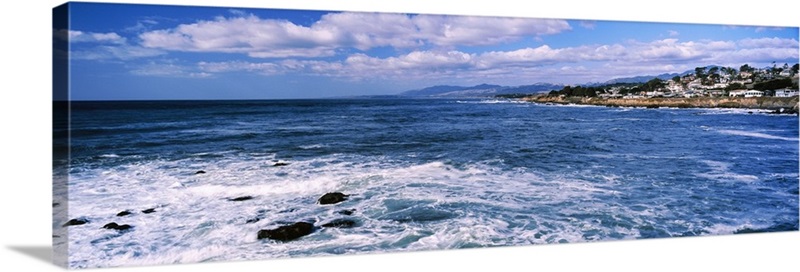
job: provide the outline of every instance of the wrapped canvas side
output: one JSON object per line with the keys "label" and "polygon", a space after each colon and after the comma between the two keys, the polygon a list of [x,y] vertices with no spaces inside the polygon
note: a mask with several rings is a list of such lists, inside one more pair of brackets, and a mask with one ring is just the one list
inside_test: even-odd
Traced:
{"label": "wrapped canvas side", "polygon": [[53,80],[52,115],[53,119],[52,136],[52,153],[53,157],[52,164],[52,185],[53,193],[52,206],[53,220],[52,225],[53,263],[66,268],[68,264],[68,228],[62,226],[68,219],[68,192],[67,188],[69,161],[69,101],[68,86],[69,78],[68,67],[69,63],[68,54],[68,42],[55,36],[60,32],[64,32],[68,29],[69,21],[69,4],[64,4],[53,9],[53,44],[52,59],[53,67],[52,76]]}

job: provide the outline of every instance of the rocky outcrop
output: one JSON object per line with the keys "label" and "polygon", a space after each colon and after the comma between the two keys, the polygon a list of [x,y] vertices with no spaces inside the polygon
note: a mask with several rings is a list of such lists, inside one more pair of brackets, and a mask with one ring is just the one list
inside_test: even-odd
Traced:
{"label": "rocky outcrop", "polygon": [[357,210],[355,209],[350,209],[346,210],[342,210],[337,212],[338,214],[347,215],[351,215]]}
{"label": "rocky outcrop", "polygon": [[129,210],[125,210],[125,211],[120,212],[115,215],[119,217],[126,216],[132,214]]}
{"label": "rocky outcrop", "polygon": [[357,222],[353,220],[349,219],[336,219],[332,221],[321,225],[322,227],[331,228],[351,228],[356,226]]}
{"label": "rocky outcrop", "polygon": [[312,233],[314,229],[313,224],[305,222],[298,222],[293,224],[279,227],[274,229],[263,229],[258,232],[257,237],[259,239],[268,239],[280,241],[289,241],[294,240]]}
{"label": "rocky outcrop", "polygon": [[539,95],[522,98],[521,100],[538,103],[569,104],[595,105],[600,106],[623,107],[635,107],[656,108],[660,107],[683,108],[736,108],[777,110],[782,109],[780,113],[796,113],[798,109],[798,97],[754,97],[750,98],[740,97],[707,97],[685,98],[654,98],[632,99],[585,97],[566,97]]}
{"label": "rocky outcrop", "polygon": [[202,170],[198,170],[200,171],[195,172],[195,174],[206,174],[206,172]]}
{"label": "rocky outcrop", "polygon": [[62,225],[63,227],[70,226],[81,225],[91,222],[87,219],[83,218],[74,218],[76,219],[72,219]]}
{"label": "rocky outcrop", "polygon": [[317,202],[322,205],[325,205],[338,203],[347,200],[349,196],[339,192],[330,192],[332,193],[327,193],[320,197]]}
{"label": "rocky outcrop", "polygon": [[235,202],[249,200],[253,199],[253,197],[251,196],[243,196],[239,197],[233,198],[228,198],[229,201],[233,201]]}
{"label": "rocky outcrop", "polygon": [[103,226],[103,228],[107,229],[111,229],[121,231],[129,230],[133,227],[127,224],[119,225],[116,223],[114,221]]}
{"label": "rocky outcrop", "polygon": [[156,212],[155,208],[150,208],[148,209],[142,210],[142,214],[143,213],[147,214]]}

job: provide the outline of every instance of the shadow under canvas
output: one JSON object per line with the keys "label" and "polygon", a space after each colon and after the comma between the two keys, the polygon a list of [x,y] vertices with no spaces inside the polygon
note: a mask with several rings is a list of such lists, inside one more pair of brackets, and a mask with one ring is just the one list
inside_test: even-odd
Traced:
{"label": "shadow under canvas", "polygon": [[52,263],[53,250],[52,246],[8,246],[9,249],[19,252],[44,262],[48,263]]}

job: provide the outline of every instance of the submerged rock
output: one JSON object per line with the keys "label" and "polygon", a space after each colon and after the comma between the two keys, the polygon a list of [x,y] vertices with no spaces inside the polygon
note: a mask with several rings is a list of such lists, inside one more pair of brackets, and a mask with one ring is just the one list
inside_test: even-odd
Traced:
{"label": "submerged rock", "polygon": [[289,164],[290,163],[282,162],[276,162],[278,163],[274,163],[273,166],[273,167],[288,166]]}
{"label": "submerged rock", "polygon": [[206,174],[206,172],[202,170],[198,170],[200,171],[195,172],[195,174]]}
{"label": "submerged rock", "polygon": [[152,213],[156,211],[155,208],[149,208],[151,209],[142,210],[142,214],[143,213],[147,214]]}
{"label": "submerged rock", "polygon": [[305,222],[298,222],[293,224],[279,227],[275,229],[264,229],[259,231],[257,235],[257,239],[269,239],[281,241],[290,241],[312,233],[314,228],[313,224]]}
{"label": "submerged rock", "polygon": [[117,214],[115,215],[119,217],[123,216],[126,216],[132,214],[130,211],[126,210],[121,212],[120,212]]}
{"label": "submerged rock", "polygon": [[355,209],[351,209],[347,210],[342,210],[337,212],[338,214],[347,215],[351,215],[357,210]]}
{"label": "submerged rock", "polygon": [[357,222],[353,220],[347,219],[336,219],[332,221],[321,225],[323,227],[348,228],[351,228],[357,225]]}
{"label": "submerged rock", "polygon": [[263,210],[263,209],[258,211],[256,216],[253,218],[247,219],[245,223],[248,224],[257,222],[265,218],[266,216],[267,210]]}
{"label": "submerged rock", "polygon": [[254,199],[253,198],[252,196],[240,196],[242,197],[230,198],[227,200],[232,201],[242,201]]}
{"label": "submerged rock", "polygon": [[82,218],[74,218],[76,219],[72,219],[62,225],[63,227],[69,226],[82,225],[90,222],[89,221],[89,220]]}
{"label": "submerged rock", "polygon": [[331,193],[327,193],[322,196],[318,199],[318,203],[322,205],[333,204],[341,202],[348,199],[348,195],[338,192],[333,192]]}
{"label": "submerged rock", "polygon": [[103,228],[108,229],[112,229],[122,231],[132,228],[133,227],[127,224],[119,225],[116,223],[114,221],[103,226]]}

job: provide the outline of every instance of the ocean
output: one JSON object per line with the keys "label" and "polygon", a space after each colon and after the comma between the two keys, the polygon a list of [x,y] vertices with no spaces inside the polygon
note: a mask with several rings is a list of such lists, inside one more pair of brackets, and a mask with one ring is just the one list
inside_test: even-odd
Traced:
{"label": "ocean", "polygon": [[[547,105],[496,99],[322,99],[314,100],[71,102],[70,130],[53,132],[59,140],[69,136],[69,154],[64,147],[53,150],[71,156],[70,164],[54,169],[54,178],[68,185],[54,188],[54,200],[55,218],[84,219],[85,225],[62,226],[67,222],[53,221],[54,234],[63,230],[69,239],[55,239],[54,248],[68,249],[69,267],[84,268],[242,260],[487,247],[714,235],[798,230],[798,116],[726,109],[658,109]],[[257,238],[257,232],[296,222],[314,223],[313,233],[288,242]],[[329,191],[350,195],[346,201],[330,205],[317,204],[318,198]],[[350,227],[320,227],[341,218],[356,223]],[[124,231],[102,228],[110,222],[132,226]]]}

